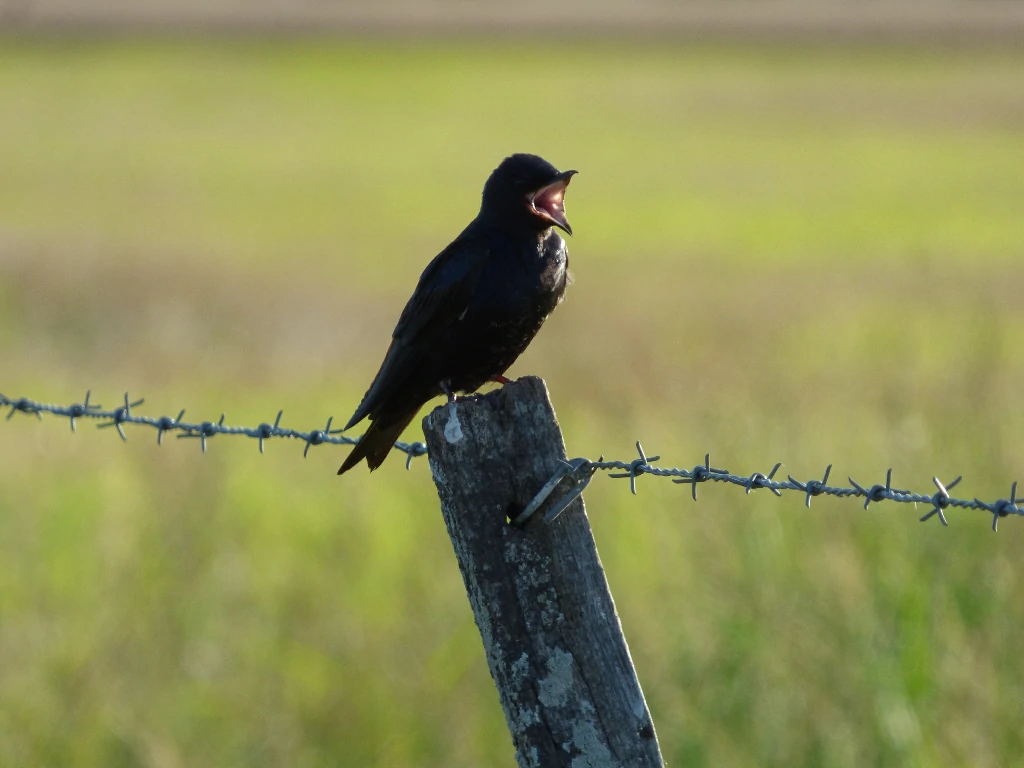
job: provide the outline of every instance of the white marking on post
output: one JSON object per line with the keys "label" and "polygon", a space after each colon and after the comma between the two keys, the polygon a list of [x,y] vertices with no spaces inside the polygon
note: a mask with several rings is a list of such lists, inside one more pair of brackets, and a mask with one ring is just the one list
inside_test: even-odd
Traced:
{"label": "white marking on post", "polygon": [[452,401],[449,405],[449,419],[444,428],[444,435],[448,443],[452,444],[460,442],[463,438],[463,434],[456,410],[456,403]]}

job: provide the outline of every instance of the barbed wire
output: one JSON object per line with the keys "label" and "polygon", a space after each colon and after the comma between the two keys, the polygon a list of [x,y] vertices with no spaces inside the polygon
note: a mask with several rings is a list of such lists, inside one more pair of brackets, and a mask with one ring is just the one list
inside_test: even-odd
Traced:
{"label": "barbed wire", "polygon": [[[696,501],[698,484],[710,481],[730,484],[744,488],[748,494],[763,487],[781,498],[783,490],[804,494],[806,507],[810,507],[812,498],[820,495],[864,498],[864,507],[884,501],[930,505],[931,509],[919,519],[923,522],[936,516],[943,526],[949,526],[944,510],[951,508],[982,510],[992,515],[992,531],[998,531],[998,519],[1012,515],[1024,515],[1024,507],[1018,506],[1017,481],[1012,483],[1009,497],[992,502],[951,497],[949,491],[962,481],[961,475],[946,485],[933,476],[936,493],[926,495],[892,487],[892,468],[887,471],[885,484],[862,485],[849,477],[850,487],[828,486],[832,465],[827,466],[821,479],[799,481],[790,474],[785,482],[773,479],[783,463],[776,463],[768,474],[757,472],[747,475],[737,475],[710,465],[710,454],[705,455],[704,462],[689,469],[659,467],[653,464],[660,456],[647,456],[637,440],[638,458],[628,462],[576,458],[566,462],[513,522],[520,525],[539,509],[558,487],[564,487],[564,492],[545,514],[545,520],[552,521],[579,495],[598,471],[607,471],[610,478],[629,479],[631,491],[636,496],[638,476],[672,477],[674,483],[691,485],[691,498]],[[184,422],[184,408],[174,417],[152,417],[135,415],[131,410],[145,403],[143,399],[132,401],[126,392],[123,405],[107,410],[90,401],[90,390],[82,402],[66,406],[42,403],[25,397],[12,399],[0,394],[0,408],[10,407],[6,420],[18,413],[35,416],[41,420],[44,413],[69,419],[71,430],[76,431],[76,420],[85,418],[99,420],[98,429],[114,427],[122,440],[128,440],[122,425],[129,424],[148,426],[157,430],[157,442],[161,445],[164,433],[178,432],[177,438],[197,438],[205,454],[208,441],[217,435],[240,435],[258,440],[260,453],[264,453],[264,441],[273,438],[295,439],[304,443],[303,457],[308,456],[309,447],[324,444],[355,445],[360,438],[343,436],[340,429],[332,429],[333,417],[329,417],[324,428],[302,431],[280,426],[284,410],[279,410],[273,423],[263,423],[254,428],[226,425],[224,412],[217,421]],[[392,448],[405,454],[407,470],[414,458],[427,455],[427,446],[419,441],[408,443],[397,441]]]}
{"label": "barbed wire", "polygon": [[[202,452],[207,451],[207,441],[220,434],[239,435],[258,439],[260,452],[264,454],[264,441],[271,438],[284,438],[300,440],[305,444],[303,455],[307,455],[310,447],[326,443],[345,445],[355,445],[359,438],[342,436],[340,429],[332,429],[333,417],[328,419],[324,428],[306,432],[279,426],[284,410],[279,410],[273,423],[263,423],[254,428],[225,425],[223,412],[217,422],[206,421],[195,423],[184,422],[185,408],[175,417],[162,416],[157,418],[136,415],[130,410],[144,404],[144,398],[132,402],[125,392],[123,406],[103,411],[102,406],[90,402],[91,391],[87,391],[83,402],[66,406],[46,404],[27,398],[12,399],[0,394],[0,408],[11,407],[5,419],[10,420],[16,412],[40,417],[45,413],[68,418],[73,432],[76,428],[76,420],[84,417],[104,421],[96,426],[101,429],[115,427],[122,440],[128,440],[122,425],[131,424],[148,426],[157,429],[157,442],[161,445],[164,433],[179,432],[177,438],[199,438]],[[423,442],[406,443],[399,441],[393,447],[407,455],[407,469],[413,458],[427,454],[427,447]]]}

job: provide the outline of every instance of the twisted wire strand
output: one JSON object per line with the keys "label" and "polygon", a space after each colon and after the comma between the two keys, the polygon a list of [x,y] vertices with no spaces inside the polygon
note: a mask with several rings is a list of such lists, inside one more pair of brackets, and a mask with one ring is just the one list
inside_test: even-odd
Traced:
{"label": "twisted wire strand", "polygon": [[[709,455],[691,469],[658,467],[654,464],[661,456],[647,456],[638,440],[636,446],[639,457],[630,461],[605,461],[603,456],[594,462],[581,457],[567,462],[545,487],[532,506],[538,507],[557,487],[568,485],[567,492],[553,504],[546,518],[553,519],[580,493],[596,472],[605,470],[611,478],[628,478],[632,494],[637,494],[637,478],[643,474],[673,478],[674,483],[691,485],[691,497],[696,501],[698,484],[710,481],[744,487],[747,494],[762,487],[781,497],[783,491],[803,493],[808,508],[814,496],[864,497],[864,507],[884,501],[930,505],[931,509],[919,519],[923,522],[936,516],[943,525],[949,525],[944,511],[949,508],[981,510],[992,515],[992,530],[996,532],[999,519],[1011,515],[1024,515],[1024,506],[1018,506],[1017,482],[1012,483],[1009,497],[990,502],[952,497],[948,491],[961,482],[962,476],[945,485],[936,477],[931,478],[937,490],[929,495],[896,488],[891,485],[892,469],[888,470],[884,484],[861,485],[850,476],[850,487],[827,485],[833,465],[828,465],[821,479],[800,481],[789,475],[787,480],[774,480],[782,462],[777,463],[768,474],[757,472],[744,476],[711,466]],[[355,445],[359,438],[343,436],[340,429],[332,429],[333,417],[328,419],[324,428],[302,431],[280,426],[283,411],[278,411],[274,422],[251,427],[227,425],[223,412],[218,421],[185,422],[183,408],[176,417],[152,417],[136,415],[131,410],[143,404],[143,399],[132,401],[126,392],[122,406],[106,410],[91,401],[91,390],[82,402],[66,406],[42,403],[26,397],[9,398],[0,393],[0,408],[8,407],[7,421],[17,413],[36,416],[40,421],[44,413],[69,419],[71,429],[75,432],[77,419],[99,420],[98,428],[115,428],[122,440],[128,440],[122,425],[129,424],[148,426],[157,430],[157,442],[161,445],[164,433],[177,433],[177,438],[197,438],[205,454],[208,440],[218,435],[240,435],[258,440],[261,454],[267,439],[284,437],[305,443],[303,455],[308,455],[309,447],[324,444]],[[427,454],[427,446],[419,441],[408,443],[397,441],[393,449],[405,453],[407,470],[414,458]]]}
{"label": "twisted wire strand", "polygon": [[[72,431],[76,431],[76,420],[83,418],[102,420],[98,428],[115,427],[122,440],[128,440],[122,425],[131,424],[148,426],[157,429],[157,442],[161,445],[164,433],[178,432],[177,438],[199,438],[203,453],[207,451],[207,441],[219,434],[240,435],[259,440],[259,451],[264,454],[264,441],[271,438],[297,439],[305,443],[304,456],[308,455],[309,447],[326,443],[345,445],[355,445],[359,438],[340,435],[341,429],[332,429],[333,417],[328,419],[323,429],[314,429],[307,432],[279,426],[284,410],[279,410],[273,423],[264,422],[256,427],[232,426],[224,423],[224,412],[217,422],[207,421],[192,423],[184,421],[185,409],[181,410],[176,417],[162,416],[157,418],[133,414],[132,409],[144,404],[144,398],[132,402],[125,392],[123,406],[104,411],[101,406],[90,402],[91,391],[87,391],[84,402],[65,406],[42,403],[25,397],[13,399],[0,394],[0,408],[10,407],[6,419],[10,420],[16,412],[40,417],[45,413],[68,418]],[[407,454],[407,469],[412,458],[426,454],[426,445],[421,442],[406,443],[398,441],[393,448]]]}

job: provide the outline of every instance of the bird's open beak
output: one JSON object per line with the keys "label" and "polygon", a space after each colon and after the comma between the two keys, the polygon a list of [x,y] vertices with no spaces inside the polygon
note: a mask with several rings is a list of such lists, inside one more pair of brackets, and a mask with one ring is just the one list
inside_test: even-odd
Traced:
{"label": "bird's open beak", "polygon": [[566,218],[564,207],[564,197],[566,188],[572,177],[578,171],[570,170],[558,174],[552,182],[531,195],[528,200],[531,211],[536,215],[572,235],[572,230]]}

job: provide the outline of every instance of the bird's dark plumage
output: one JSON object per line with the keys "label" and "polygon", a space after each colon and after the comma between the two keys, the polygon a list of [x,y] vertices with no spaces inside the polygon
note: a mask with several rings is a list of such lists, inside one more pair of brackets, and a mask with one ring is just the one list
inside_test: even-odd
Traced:
{"label": "bird's dark plumage", "polygon": [[491,379],[501,376],[526,348],[552,310],[560,302],[569,279],[566,246],[555,226],[572,234],[562,205],[565,188],[575,171],[561,172],[537,155],[515,154],[505,159],[486,181],[480,212],[464,231],[428,264],[399,319],[383,363],[346,429],[369,417],[371,425],[339,469],[340,475],[366,458],[371,471],[383,462],[397,438],[426,401],[445,392],[472,392]]}

